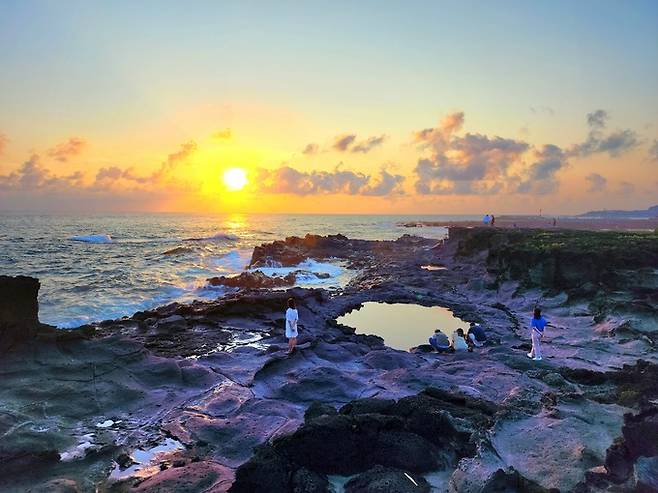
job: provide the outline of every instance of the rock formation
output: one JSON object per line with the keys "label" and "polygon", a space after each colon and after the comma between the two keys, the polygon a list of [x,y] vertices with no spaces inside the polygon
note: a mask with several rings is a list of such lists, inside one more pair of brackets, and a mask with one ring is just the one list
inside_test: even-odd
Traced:
{"label": "rock formation", "polygon": [[[301,260],[337,258],[359,269],[344,290],[243,288],[214,300],[170,305],[64,332],[29,345],[17,345],[3,357],[0,367],[0,491],[172,491],[207,492],[270,491],[327,492],[338,476],[349,493],[441,491],[474,493],[505,491],[602,493],[654,490],[658,457],[656,435],[658,360],[654,346],[658,324],[652,276],[643,270],[652,266],[655,244],[643,237],[625,236],[626,252],[646,251],[645,259],[628,264],[621,249],[591,254],[609,272],[601,277],[584,264],[578,280],[562,276],[559,288],[547,281],[556,275],[526,275],[541,255],[562,261],[576,269],[588,249],[608,243],[582,238],[547,237],[536,231],[497,233],[455,229],[446,243],[406,236],[396,241],[351,240],[343,236],[292,238],[257,248],[252,264],[298,264]],[[472,353],[443,354],[393,350],[377,335],[360,334],[335,322],[337,317],[367,301],[446,306],[466,322],[479,322],[489,334],[490,343]],[[544,362],[534,362],[525,357],[530,345],[526,319],[539,304],[556,327],[547,329]],[[301,318],[298,351],[289,357],[283,331],[286,298],[295,297]],[[623,273],[625,264],[629,274],[642,272],[642,290],[635,290]],[[35,321],[35,305],[27,303],[23,318]],[[537,235],[543,237],[547,246],[535,257]],[[439,263],[447,269],[428,271],[420,266]],[[609,285],[608,275],[627,281]]]}
{"label": "rock formation", "polygon": [[18,341],[23,341],[34,337],[39,326],[38,313],[38,301],[37,296],[40,285],[37,279],[23,276],[12,277],[6,276],[0,276],[0,350],[6,349]]}

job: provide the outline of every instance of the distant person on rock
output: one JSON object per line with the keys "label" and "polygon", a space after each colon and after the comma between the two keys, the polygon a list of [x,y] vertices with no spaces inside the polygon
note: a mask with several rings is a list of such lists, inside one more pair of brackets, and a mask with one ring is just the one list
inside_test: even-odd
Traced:
{"label": "distant person on rock", "polygon": [[429,339],[430,344],[436,351],[441,352],[445,352],[450,350],[451,346],[447,336],[442,333],[440,329],[436,329],[433,335]]}
{"label": "distant person on rock", "polygon": [[297,341],[298,333],[298,313],[295,302],[294,298],[289,298],[287,303],[288,307],[286,313],[286,326],[285,333],[288,340],[288,355],[294,352]]}
{"label": "distant person on rock", "polygon": [[490,217],[490,225],[493,227],[495,224],[495,216],[492,214]]}
{"label": "distant person on rock", "polygon": [[486,333],[480,324],[475,323],[471,323],[469,329],[467,333],[467,341],[469,345],[471,344],[476,347],[482,347],[486,343],[487,339]]}
{"label": "distant person on rock", "polygon": [[452,336],[451,347],[453,351],[464,351],[469,350],[469,348],[465,338],[464,332],[462,328],[458,328],[457,330],[453,332]]}
{"label": "distant person on rock", "polygon": [[489,224],[490,218],[489,214],[485,214],[485,216],[483,218],[483,223],[486,227]]}
{"label": "distant person on rock", "polygon": [[531,352],[527,353],[527,356],[535,361],[542,361],[541,341],[544,336],[544,330],[548,323],[545,318],[541,314],[541,309],[535,308],[532,320],[531,321],[531,333],[532,347]]}

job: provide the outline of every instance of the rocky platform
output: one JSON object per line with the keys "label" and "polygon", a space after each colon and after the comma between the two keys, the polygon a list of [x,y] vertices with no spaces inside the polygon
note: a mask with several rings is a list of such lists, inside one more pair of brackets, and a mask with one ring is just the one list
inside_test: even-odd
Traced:
{"label": "rocky platform", "polygon": [[[359,272],[343,290],[253,289],[244,286],[217,301],[173,304],[126,318],[61,332],[37,323],[35,280],[0,278],[0,289],[20,310],[0,306],[0,333],[3,343],[0,376],[0,491],[41,491],[328,492],[338,483],[346,492],[656,491],[658,462],[658,359],[654,345],[658,329],[656,236],[625,238],[623,243],[587,242],[576,248],[581,239],[538,242],[539,232],[452,228],[445,244],[408,235],[394,242],[351,240],[342,236],[293,238],[255,248],[251,266],[295,265],[306,258],[343,260]],[[361,335],[335,322],[335,318],[366,301],[404,302],[450,307],[460,318],[485,325],[494,343],[469,354],[439,354],[393,350],[376,336]],[[534,363],[524,355],[529,348],[528,317],[538,303],[558,328],[548,331],[544,362]],[[284,301],[292,295],[298,300],[301,328],[298,352],[287,357],[283,320]],[[420,268],[430,262],[448,267],[430,272]],[[596,253],[600,244],[610,245],[605,254]]]}

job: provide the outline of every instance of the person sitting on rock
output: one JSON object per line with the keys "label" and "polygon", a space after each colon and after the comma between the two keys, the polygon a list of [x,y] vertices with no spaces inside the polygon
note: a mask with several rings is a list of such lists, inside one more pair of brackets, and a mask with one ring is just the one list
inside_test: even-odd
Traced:
{"label": "person sitting on rock", "polygon": [[285,333],[288,340],[288,354],[294,352],[297,341],[298,333],[298,319],[299,317],[294,298],[289,298],[287,302],[288,307],[286,313],[286,328]]}
{"label": "person sitting on rock", "polygon": [[448,351],[451,347],[450,343],[447,336],[442,333],[440,329],[436,329],[433,335],[429,338],[429,342],[432,347],[438,352],[444,352]]}
{"label": "person sitting on rock", "polygon": [[453,332],[452,336],[451,349],[454,351],[463,351],[470,350],[466,341],[464,332],[462,328],[458,328],[457,330]]}
{"label": "person sitting on rock", "polygon": [[472,322],[469,329],[467,333],[467,340],[468,344],[477,347],[482,347],[486,343],[487,339],[486,333],[480,324]]}
{"label": "person sitting on rock", "polygon": [[531,330],[532,350],[526,355],[535,361],[542,361],[541,341],[544,336],[544,330],[547,325],[549,325],[545,318],[541,314],[541,309],[535,307],[531,324]]}

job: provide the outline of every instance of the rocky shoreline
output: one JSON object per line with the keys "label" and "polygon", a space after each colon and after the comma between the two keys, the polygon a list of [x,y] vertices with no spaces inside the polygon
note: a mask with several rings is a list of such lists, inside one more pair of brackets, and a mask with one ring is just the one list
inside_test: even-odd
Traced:
{"label": "rocky shoreline", "polygon": [[[658,360],[655,343],[658,333],[658,237],[647,233],[600,233],[452,227],[446,243],[407,235],[395,241],[352,240],[342,236],[291,238],[256,247],[250,266],[297,265],[305,259],[339,259],[357,273],[343,290],[286,288],[294,279],[270,281],[260,274],[214,280],[235,290],[216,301],[169,305],[125,318],[64,331],[40,325],[36,317],[36,280],[0,277],[2,363],[0,367],[0,491],[50,491],[327,492],[339,482],[347,492],[424,491],[477,492],[504,491],[569,492],[655,491],[658,481]],[[398,302],[446,306],[462,319],[483,324],[494,342],[472,353],[438,355],[420,347],[411,352],[390,349],[378,336],[357,334],[334,319],[367,301]],[[527,317],[538,303],[559,328],[549,331],[544,362],[528,361]],[[298,352],[288,358],[283,333],[283,305],[290,295],[298,300],[301,328]],[[440,264],[447,269],[424,270],[425,264]]]}

